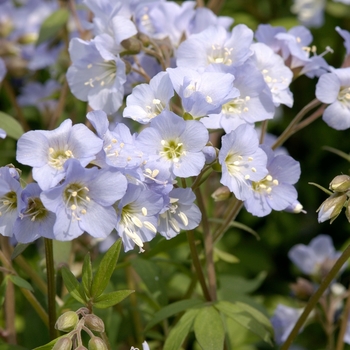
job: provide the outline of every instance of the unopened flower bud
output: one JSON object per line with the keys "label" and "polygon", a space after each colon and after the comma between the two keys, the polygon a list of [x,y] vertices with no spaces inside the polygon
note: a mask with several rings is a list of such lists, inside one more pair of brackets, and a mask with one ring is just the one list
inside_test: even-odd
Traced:
{"label": "unopened flower bud", "polygon": [[215,202],[222,201],[226,200],[227,199],[231,196],[231,193],[228,187],[226,186],[221,186],[213,192],[211,196],[214,200]]}
{"label": "unopened flower bud", "polygon": [[71,350],[72,344],[72,343],[71,339],[67,336],[60,338],[55,344],[52,349],[53,350]]}
{"label": "unopened flower bud", "polygon": [[78,346],[77,348],[74,349],[77,350],[88,350],[86,347],[81,345],[82,346]]}
{"label": "unopened flower bud", "polygon": [[285,209],[283,210],[290,213],[299,214],[297,213],[302,213],[306,214],[306,212],[303,208],[302,204],[297,200],[294,202]]}
{"label": "unopened flower bud", "polygon": [[84,325],[92,331],[101,332],[99,333],[104,332],[105,328],[104,323],[98,316],[91,314],[89,314],[84,317]]}
{"label": "unopened flower bud", "polygon": [[347,200],[347,198],[346,194],[340,193],[334,193],[334,194],[329,197],[329,198],[325,200],[317,210],[318,214],[318,221],[319,223],[323,222],[327,220],[331,220],[330,223],[332,223],[337,217],[340,213]]}
{"label": "unopened flower bud", "polygon": [[88,350],[108,350],[108,349],[105,343],[101,338],[97,337],[92,337],[89,341],[88,346]]}
{"label": "unopened flower bud", "polygon": [[314,293],[315,289],[312,283],[309,281],[303,278],[298,278],[296,283],[290,284],[290,287],[296,297],[301,300],[309,300],[310,296]]}
{"label": "unopened flower bud", "polygon": [[126,53],[132,55],[137,54],[141,51],[142,47],[142,45],[140,41],[135,37],[131,37],[127,39],[126,39],[121,42],[122,47],[128,52]]}
{"label": "unopened flower bud", "polygon": [[137,36],[139,40],[140,40],[143,45],[143,46],[148,47],[150,44],[150,39],[146,34],[142,33],[138,33]]}
{"label": "unopened flower bud", "polygon": [[76,326],[79,320],[79,318],[75,311],[68,311],[61,315],[57,320],[56,325],[55,323],[55,328],[61,331],[68,332],[72,331]]}
{"label": "unopened flower bud", "polygon": [[346,175],[338,175],[332,180],[329,186],[330,189],[336,192],[345,192],[349,190],[350,188],[350,176]]}

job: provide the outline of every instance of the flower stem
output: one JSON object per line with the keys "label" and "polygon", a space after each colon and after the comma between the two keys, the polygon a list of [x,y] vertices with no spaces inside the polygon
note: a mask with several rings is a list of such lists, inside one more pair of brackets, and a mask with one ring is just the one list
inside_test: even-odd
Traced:
{"label": "flower stem", "polygon": [[350,286],[349,284],[347,295],[347,299],[341,318],[341,322],[340,329],[338,335],[336,347],[336,350],[343,350],[344,346],[344,335],[345,335],[349,319],[350,311]]}
{"label": "flower stem", "polygon": [[195,191],[199,208],[202,214],[202,222],[201,222],[203,230],[204,240],[204,247],[206,259],[206,266],[208,278],[209,290],[210,295],[213,302],[217,299],[216,286],[216,277],[215,266],[213,256],[214,249],[213,238],[210,231],[210,227],[206,213],[206,209],[204,203],[202,194],[200,188],[197,188]]}
{"label": "flower stem", "polygon": [[198,255],[198,254],[195,241],[194,232],[193,230],[190,230],[186,232],[188,241],[189,243],[193,264],[195,268],[197,275],[197,277],[200,283],[203,293],[204,296],[207,301],[212,301],[211,296],[208,290],[204,276],[200,262]]}
{"label": "flower stem", "polygon": [[56,294],[55,285],[55,275],[53,255],[53,243],[51,239],[44,238],[45,246],[46,267],[47,273],[48,298],[48,304],[49,326],[49,331],[51,340],[55,339],[58,335],[55,328],[56,318],[56,309],[55,298]]}
{"label": "flower stem", "polygon": [[287,350],[292,343],[294,339],[298,334],[301,327],[302,327],[311,311],[312,311],[323,294],[327,288],[331,283],[334,279],[341,268],[347,261],[350,257],[350,244],[344,251],[337,261],[336,261],[334,265],[330,271],[323,280],[319,288],[313,295],[310,299],[305,308],[285,342],[282,346],[280,350]]}

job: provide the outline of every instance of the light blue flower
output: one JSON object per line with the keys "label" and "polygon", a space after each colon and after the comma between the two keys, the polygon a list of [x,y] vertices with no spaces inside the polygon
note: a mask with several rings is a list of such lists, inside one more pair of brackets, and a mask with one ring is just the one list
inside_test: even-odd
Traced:
{"label": "light blue flower", "polygon": [[170,170],[175,176],[186,177],[198,175],[203,167],[205,162],[205,157],[202,150],[208,141],[209,136],[206,128],[198,121],[192,120],[186,121],[170,111],[165,110],[152,120],[149,127],[143,130],[137,138],[138,147],[144,150],[150,156],[150,160],[156,160],[160,162],[165,162]]}
{"label": "light blue flower", "polygon": [[127,184],[126,178],[120,173],[112,170],[101,170],[95,167],[87,169],[82,167],[78,161],[74,159],[69,159],[64,165],[66,175],[64,181],[55,187],[42,192],[40,197],[46,208],[56,214],[56,219],[53,230],[55,239],[64,241],[71,240],[81,235],[84,231],[96,238],[105,238],[111,233],[117,222],[117,217],[114,209],[112,205],[124,196],[126,190]]}
{"label": "light blue flower", "polygon": [[344,130],[350,128],[350,68],[341,68],[339,69],[335,69],[330,73],[326,73],[321,76],[316,86],[316,96],[320,101],[329,105],[325,110],[323,114],[323,120],[331,127],[337,130]]}

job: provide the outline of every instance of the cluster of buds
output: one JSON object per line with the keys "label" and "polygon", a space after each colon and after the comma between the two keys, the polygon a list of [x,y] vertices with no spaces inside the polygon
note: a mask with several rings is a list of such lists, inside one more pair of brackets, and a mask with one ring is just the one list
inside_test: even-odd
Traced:
{"label": "cluster of buds", "polygon": [[[59,317],[55,325],[55,328],[63,332],[67,332],[69,333],[59,338],[52,349],[55,350],[107,350],[108,348],[104,340],[100,337],[96,336],[93,332],[98,332],[101,336],[105,329],[103,321],[97,316],[93,314],[86,308],[82,308],[77,311],[67,311]],[[83,345],[81,333],[84,330],[90,337],[87,348]]]}
{"label": "cluster of buds", "polygon": [[350,210],[349,206],[350,190],[350,176],[346,175],[338,175],[330,182],[329,189],[334,192],[320,205],[317,211],[318,213],[318,222],[323,222],[329,219],[331,224],[338,216],[345,206],[345,213],[348,220],[350,223]]}

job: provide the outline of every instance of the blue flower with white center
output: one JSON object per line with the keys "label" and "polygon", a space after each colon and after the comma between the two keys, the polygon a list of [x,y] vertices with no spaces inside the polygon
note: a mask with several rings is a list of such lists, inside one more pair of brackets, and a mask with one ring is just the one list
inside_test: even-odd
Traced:
{"label": "blue flower with white center", "polygon": [[0,170],[0,234],[4,236],[11,237],[13,236],[13,232],[14,224],[19,214],[19,204],[21,200],[21,195],[22,189],[19,180],[19,176],[16,170],[12,168],[6,167],[1,167]]}
{"label": "blue flower with white center", "polygon": [[211,64],[223,65],[223,69],[233,66],[240,66],[252,55],[252,51],[249,48],[252,42],[254,32],[245,25],[241,24],[236,26],[232,29],[231,33],[227,32],[225,28],[221,26],[211,26],[199,33],[191,35],[188,39],[181,43],[177,51],[177,65],[180,67],[184,67],[193,68],[191,67],[203,68]]}
{"label": "blue flower with white center", "polygon": [[260,145],[267,155],[267,166],[268,174],[263,178],[258,181],[251,180],[251,194],[244,203],[247,211],[256,216],[266,216],[273,210],[281,211],[287,208],[297,200],[297,191],[293,185],[297,182],[300,176],[300,164],[291,157],[287,155],[276,155],[271,149],[264,145]]}
{"label": "blue flower with white center", "polygon": [[63,182],[57,186],[41,193],[40,197],[45,207],[57,215],[53,230],[55,239],[64,241],[71,240],[81,235],[84,231],[96,238],[105,238],[111,233],[117,222],[117,217],[114,209],[112,205],[124,196],[127,186],[127,181],[124,175],[119,172],[110,170],[99,169],[95,167],[87,169],[82,167],[78,161],[74,159],[70,159],[64,165],[66,176]]}
{"label": "blue flower with white center", "polygon": [[250,194],[250,185],[251,181],[258,181],[268,174],[266,167],[267,157],[264,151],[259,146],[259,141],[255,129],[251,126],[247,124],[244,124],[222,137],[222,146],[219,152],[218,160],[222,167],[222,176],[220,182],[229,188],[239,200],[246,200]]}
{"label": "blue flower with white center", "polygon": [[159,212],[163,209],[164,203],[163,196],[150,190],[145,189],[141,186],[134,185],[129,183],[126,193],[122,199],[117,203],[114,206],[118,216],[118,222],[116,226],[116,230],[123,241],[125,251],[133,249],[136,244],[139,248],[140,252],[143,252],[143,243],[152,240],[155,236],[157,232],[157,222]]}
{"label": "blue flower with white center", "polygon": [[168,67],[167,71],[175,90],[181,99],[184,110],[195,118],[203,117],[210,113],[219,113],[223,104],[228,102],[239,95],[239,91],[233,87],[234,76],[232,74],[215,71],[209,67],[208,69],[200,72],[189,68],[178,67],[173,69]]}
{"label": "blue flower with white center", "polygon": [[274,330],[274,334],[275,342],[279,345],[285,342],[303,311],[303,308],[294,308],[290,307],[280,304],[279,303],[271,320],[272,325]]}
{"label": "blue flower with white center", "polygon": [[209,136],[206,128],[198,121],[192,120],[186,121],[172,112],[165,110],[152,120],[149,127],[145,129],[138,135],[137,140],[138,145],[142,150],[149,155],[151,159],[166,163],[171,172],[175,176],[184,177],[195,176],[199,174],[205,163],[205,157],[202,150],[208,141]]}
{"label": "blue flower with white center", "polygon": [[96,158],[95,156],[102,148],[103,141],[99,138],[83,124],[77,124],[73,126],[71,120],[67,119],[56,129],[51,131],[41,130],[30,131],[22,135],[18,141],[17,146],[17,161],[23,164],[33,167],[33,177],[38,183],[41,188],[45,190],[56,185],[64,178],[65,174],[64,164],[67,159],[73,158],[78,160],[82,166],[86,166],[91,161]]}
{"label": "blue flower with white center", "polygon": [[236,77],[233,84],[238,90],[239,94],[234,98],[223,105],[219,114],[210,114],[200,120],[208,129],[216,129],[223,128],[227,134],[239,126],[246,123],[251,124],[260,121],[273,118],[275,107],[273,103],[271,94],[265,82],[261,73],[252,61],[248,60],[245,64],[236,69],[232,69],[232,74]]}
{"label": "blue flower with white center", "polygon": [[169,109],[169,101],[174,95],[173,87],[167,72],[160,72],[150,80],[149,84],[141,84],[136,86],[126,100],[126,107],[123,112],[123,117],[135,120],[142,124],[147,124],[152,119],[161,113],[165,109]]}
{"label": "blue flower with white center", "polygon": [[350,68],[342,68],[338,69],[334,69],[331,73],[326,73],[321,76],[316,86],[316,97],[322,102],[330,105],[325,110],[323,114],[323,120],[331,127],[337,130],[344,130],[350,128]]}
{"label": "blue flower with white center", "polygon": [[[327,235],[321,234],[310,241],[309,245],[299,244],[292,247],[288,254],[289,259],[305,274],[314,277],[318,281],[324,278],[333,266],[335,262],[340,256],[343,253],[335,250],[331,237]],[[346,268],[345,264],[342,269]]]}
{"label": "blue flower with white center", "polygon": [[77,38],[75,38],[70,41],[69,51],[72,63],[67,72],[67,81],[74,96],[83,101],[88,101],[89,105],[94,109],[102,109],[108,114],[112,114],[118,110],[122,104],[124,93],[124,89],[123,85],[126,80],[125,65],[118,55],[116,56],[109,52],[100,45],[97,45],[95,41],[86,42]]}
{"label": "blue flower with white center", "polygon": [[159,215],[158,226],[158,232],[167,239],[172,238],[179,234],[181,230],[191,230],[198,226],[201,220],[201,213],[198,207],[193,203],[195,200],[195,196],[190,188],[174,188],[169,194],[169,202],[166,206],[166,210]]}
{"label": "blue flower with white center", "polygon": [[40,195],[42,191],[37,183],[31,183],[24,188],[21,194],[22,201],[20,202],[19,209],[19,216],[14,224],[14,234],[17,241],[21,243],[29,243],[41,237],[45,237],[50,239],[54,239],[53,229],[56,219],[56,215],[52,212],[45,208],[40,198]]}

